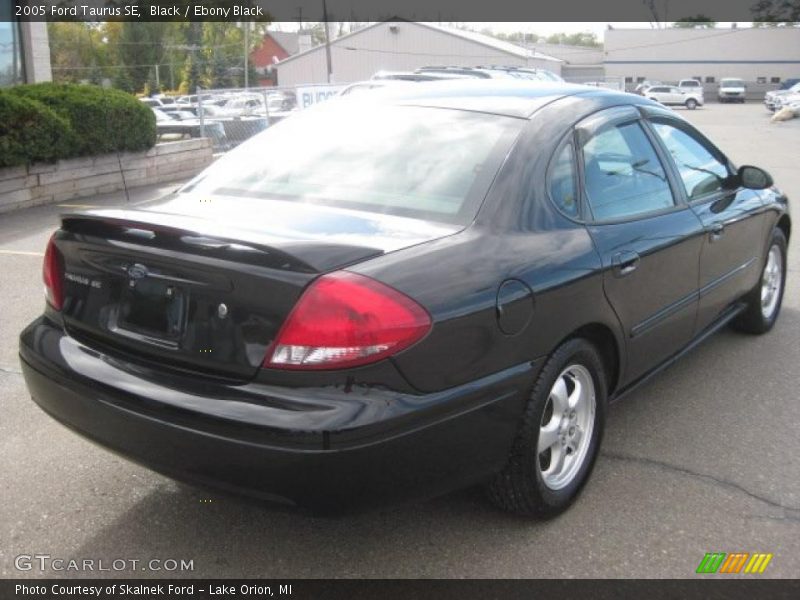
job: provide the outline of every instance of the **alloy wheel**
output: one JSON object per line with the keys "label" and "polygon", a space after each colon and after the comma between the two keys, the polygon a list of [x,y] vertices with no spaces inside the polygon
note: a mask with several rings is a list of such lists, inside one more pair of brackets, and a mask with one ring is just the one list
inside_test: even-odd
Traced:
{"label": "alloy wheel", "polygon": [[762,274],[761,301],[761,309],[763,317],[768,320],[772,318],[776,310],[780,296],[783,277],[783,256],[780,248],[777,244],[773,244],[770,249],[765,267]]}
{"label": "alloy wheel", "polygon": [[596,404],[595,388],[592,376],[584,366],[576,364],[566,367],[556,379],[551,389],[542,417],[539,433],[537,450],[538,454],[536,463],[544,483],[549,489],[556,490],[564,488],[573,481],[586,460],[595,422]]}

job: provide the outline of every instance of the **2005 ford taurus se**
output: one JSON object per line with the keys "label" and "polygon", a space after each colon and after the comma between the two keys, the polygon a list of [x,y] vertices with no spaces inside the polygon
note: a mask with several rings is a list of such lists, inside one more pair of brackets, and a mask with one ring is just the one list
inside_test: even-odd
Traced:
{"label": "2005 ford taurus se", "polygon": [[52,417],[92,440],[170,477],[330,512],[436,494],[483,483],[495,504],[509,511],[546,518],[567,508],[589,478],[601,441],[608,405],[729,322],[744,332],[765,333],[773,327],[781,306],[791,225],[787,199],[759,167],[735,167],[715,145],[678,115],[642,97],[595,88],[557,84],[465,81],[423,84],[332,101],[292,117],[246,142],[167,198],[133,210],[96,210],[65,214],[47,249],[44,264],[46,312],[21,333],[20,355],[33,400]]}

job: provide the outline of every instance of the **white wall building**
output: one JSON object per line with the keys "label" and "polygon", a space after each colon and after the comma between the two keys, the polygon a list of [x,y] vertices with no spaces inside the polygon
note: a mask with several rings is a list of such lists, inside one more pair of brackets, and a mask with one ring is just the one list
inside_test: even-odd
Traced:
{"label": "white wall building", "polygon": [[533,50],[562,60],[561,74],[566,80],[579,83],[590,81],[602,81],[604,77],[604,50],[602,46],[594,47],[570,45],[566,44],[554,44],[538,42],[529,46]]}
{"label": "white wall building", "polygon": [[774,89],[783,79],[800,77],[800,28],[781,28],[682,29],[684,28],[650,29],[614,29],[605,32],[605,72],[608,77],[623,77],[629,89],[643,79],[673,82],[687,78],[698,78],[703,82],[707,92],[715,91],[720,78],[735,77],[746,80],[751,97],[757,97],[768,89]]}
{"label": "white wall building", "polygon": [[[478,33],[439,26],[435,24],[405,21],[387,21],[374,24],[334,40],[330,43],[332,72],[331,83],[348,83],[369,79],[378,71],[407,71],[428,65],[476,66],[493,64],[548,69],[560,75],[563,61],[532,49],[528,49]],[[321,45],[289,57],[277,64],[278,86],[328,83],[325,45]]]}

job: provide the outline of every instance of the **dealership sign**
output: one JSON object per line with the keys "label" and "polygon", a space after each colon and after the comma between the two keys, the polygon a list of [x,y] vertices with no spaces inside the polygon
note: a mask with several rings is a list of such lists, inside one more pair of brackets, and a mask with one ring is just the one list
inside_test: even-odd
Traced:
{"label": "dealership sign", "polygon": [[337,95],[346,86],[340,85],[318,85],[316,86],[302,86],[296,88],[297,106],[302,109],[307,108],[312,105],[329,99]]}

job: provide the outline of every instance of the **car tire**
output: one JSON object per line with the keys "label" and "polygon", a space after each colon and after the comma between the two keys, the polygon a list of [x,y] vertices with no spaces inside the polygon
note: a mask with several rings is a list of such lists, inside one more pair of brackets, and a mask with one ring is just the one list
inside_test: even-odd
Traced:
{"label": "car tire", "polygon": [[764,261],[758,283],[744,298],[748,308],[733,321],[734,328],[740,331],[753,334],[762,334],[771,330],[779,316],[785,287],[787,258],[787,240],[782,230],[776,227],[773,231]]}
{"label": "car tire", "polygon": [[[536,379],[506,465],[487,486],[488,497],[496,506],[511,513],[539,518],[551,518],[567,509],[577,497],[588,479],[597,457],[604,430],[607,400],[606,374],[603,360],[595,347],[583,338],[574,338],[561,345],[549,358]],[[540,451],[540,440],[543,436],[542,445],[553,439],[553,444]],[[561,464],[560,469],[553,461]]]}
{"label": "car tire", "polygon": [[691,110],[695,110],[697,107],[697,101],[691,98],[687,100],[685,104],[687,109]]}

